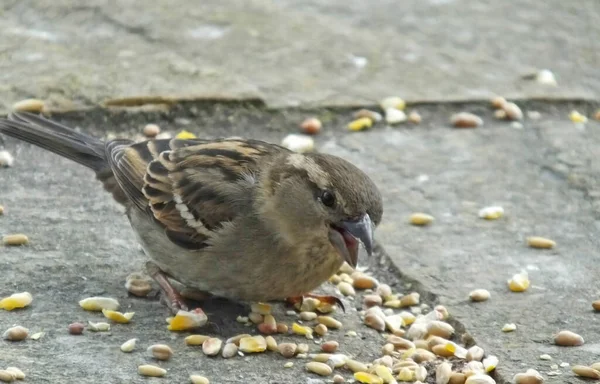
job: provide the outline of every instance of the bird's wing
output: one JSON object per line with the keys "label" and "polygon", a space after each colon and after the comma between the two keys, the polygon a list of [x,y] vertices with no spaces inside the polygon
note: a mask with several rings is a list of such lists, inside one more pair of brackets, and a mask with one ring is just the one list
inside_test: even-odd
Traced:
{"label": "bird's wing", "polygon": [[226,222],[230,221],[248,209],[260,160],[265,156],[289,151],[283,147],[256,140],[228,139],[208,140],[196,139],[186,140],[175,139],[171,140],[155,140],[133,144],[127,141],[117,140],[107,143],[107,156],[116,179],[123,190],[138,209],[148,212],[151,219],[163,226],[167,235],[172,242],[189,249],[199,249],[207,246],[206,241]]}

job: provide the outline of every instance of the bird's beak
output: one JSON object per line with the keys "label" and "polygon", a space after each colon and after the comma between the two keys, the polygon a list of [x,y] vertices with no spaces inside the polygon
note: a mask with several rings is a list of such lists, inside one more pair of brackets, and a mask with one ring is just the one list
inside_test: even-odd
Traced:
{"label": "bird's beak", "polygon": [[356,267],[358,260],[358,241],[362,242],[369,256],[372,256],[373,246],[373,224],[368,214],[366,214],[356,220],[345,220],[332,226],[330,230],[329,237],[332,244],[338,251],[342,257],[352,268]]}

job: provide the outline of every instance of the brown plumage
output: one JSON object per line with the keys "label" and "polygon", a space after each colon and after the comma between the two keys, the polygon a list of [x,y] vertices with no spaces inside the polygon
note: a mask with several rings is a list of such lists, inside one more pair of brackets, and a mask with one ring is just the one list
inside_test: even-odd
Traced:
{"label": "brown plumage", "polygon": [[131,224],[152,265],[153,274],[171,300],[172,310],[184,305],[166,282],[165,274],[191,288],[234,299],[261,301],[281,299],[307,294],[329,278],[345,262],[356,265],[359,240],[363,243],[370,255],[372,248],[372,232],[381,220],[383,210],[380,193],[367,175],[345,160],[326,154],[298,154],[280,146],[256,140],[230,139],[151,140],[137,143],[127,140],[102,141],[36,115],[15,112],[7,119],[0,119],[0,132],[39,146],[91,168],[116,201],[124,205]]}

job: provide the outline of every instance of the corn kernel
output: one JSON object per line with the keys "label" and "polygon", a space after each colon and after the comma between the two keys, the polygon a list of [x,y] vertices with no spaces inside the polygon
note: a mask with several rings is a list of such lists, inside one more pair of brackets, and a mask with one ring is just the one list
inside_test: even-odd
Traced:
{"label": "corn kernel", "polygon": [[570,120],[575,123],[586,123],[587,121],[587,117],[575,110],[573,110],[569,115]]}
{"label": "corn kernel", "polygon": [[358,381],[365,384],[383,384],[383,380],[379,377],[369,373],[365,372],[358,372],[354,373],[354,378]]}
{"label": "corn kernel", "polygon": [[267,343],[265,338],[261,336],[255,336],[253,337],[245,337],[240,340],[239,350],[245,353],[249,353],[264,352],[267,348]]}
{"label": "corn kernel", "polygon": [[313,331],[310,327],[302,326],[296,323],[293,323],[292,328],[292,330],[295,334],[307,336],[312,336]]}
{"label": "corn kernel", "polygon": [[360,131],[371,127],[373,123],[371,119],[366,117],[362,117],[364,118],[360,118],[353,121],[348,124],[348,129],[352,131]]}
{"label": "corn kernel", "polygon": [[112,320],[117,323],[125,324],[130,322],[135,313],[136,312],[131,312],[123,313],[115,311],[104,309],[103,308],[102,312],[106,318]]}
{"label": "corn kernel", "polygon": [[200,310],[189,312],[180,310],[172,320],[168,326],[168,330],[173,331],[183,331],[201,327],[206,324],[207,320],[207,316]]}
{"label": "corn kernel", "polygon": [[8,311],[15,309],[22,308],[29,306],[33,300],[32,295],[28,292],[24,292],[20,293],[15,293],[8,297],[4,298],[0,301],[0,309],[4,309]]}
{"label": "corn kernel", "polygon": [[176,139],[192,139],[196,138],[196,135],[186,130],[183,130],[176,135]]}
{"label": "corn kernel", "polygon": [[258,302],[260,303],[255,303],[251,305],[251,312],[255,312],[260,314],[263,315],[270,315],[272,310],[271,305],[264,303],[262,303]]}
{"label": "corn kernel", "polygon": [[105,309],[115,311],[119,308],[119,302],[115,299],[107,297],[90,297],[80,301],[79,304],[84,310],[91,311],[101,311]]}
{"label": "corn kernel", "polygon": [[526,291],[529,287],[530,283],[527,272],[521,272],[523,273],[516,274],[509,280],[508,281],[508,285],[510,290],[514,292],[522,292]]}

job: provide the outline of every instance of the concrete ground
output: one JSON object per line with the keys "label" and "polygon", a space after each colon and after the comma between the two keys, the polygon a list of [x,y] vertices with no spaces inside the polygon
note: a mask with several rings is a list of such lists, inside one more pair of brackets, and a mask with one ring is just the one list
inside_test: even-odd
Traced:
{"label": "concrete ground", "polygon": [[[600,297],[597,262],[600,209],[598,148],[600,123],[593,121],[578,127],[567,118],[573,108],[589,116],[600,106],[599,44],[600,6],[596,1],[428,1],[382,2],[373,7],[364,2],[204,2],[194,8],[165,1],[143,3],[51,1],[5,1],[0,7],[0,35],[12,37],[0,40],[0,112],[6,112],[14,102],[30,96],[46,100],[51,110],[80,110],[55,117],[98,135],[113,133],[132,135],[149,121],[171,130],[187,129],[203,136],[238,135],[279,141],[307,116],[316,115],[324,121],[325,131],[318,138],[319,150],[343,156],[368,171],[381,188],[385,201],[385,217],[376,235],[382,248],[369,266],[376,276],[402,290],[419,289],[427,303],[447,305],[457,326],[500,359],[497,382],[509,382],[514,374],[534,367],[542,372],[548,383],[577,383],[568,367],[559,367],[560,376],[547,376],[553,363],[591,364],[600,350],[599,326],[589,304]],[[166,341],[176,349],[177,358],[166,364],[171,380],[184,381],[190,372],[202,372],[214,382],[238,382],[242,374],[259,383],[308,382],[301,361],[288,372],[282,367],[285,360],[268,355],[228,361],[207,359],[164,330],[164,309],[155,301],[128,298],[123,288],[124,277],[144,263],[123,215],[107,195],[98,190],[89,171],[42,151],[6,138],[4,146],[17,157],[14,168],[0,169],[0,204],[7,208],[0,220],[0,233],[25,232],[33,242],[26,248],[0,248],[0,262],[7,277],[0,284],[0,294],[30,289],[36,300],[30,310],[0,315],[0,329],[19,323],[48,333],[40,341],[2,345],[0,365],[17,365],[28,371],[31,382],[138,382],[134,367],[147,360],[141,353],[124,357],[117,347],[129,337],[139,337],[141,346]],[[397,94],[417,103],[408,107],[420,111],[424,123],[390,128],[380,124],[368,132],[350,133],[344,129],[355,109],[331,105],[369,105],[384,96]],[[98,294],[114,296],[136,311],[135,324],[75,339],[63,331],[69,322],[95,318],[77,308],[79,298]],[[518,98],[522,110],[541,112],[541,119],[524,119],[522,129],[494,119],[488,105],[476,101],[497,93]],[[382,344],[373,331],[358,325],[355,311],[341,316],[349,328],[357,328],[364,339],[331,334],[342,343],[342,351],[368,359],[377,355]],[[132,108],[100,108],[102,102],[140,96],[186,98],[258,96],[265,101],[219,102],[197,100]],[[238,305],[216,303],[206,311],[218,323],[209,332],[229,335],[246,330],[232,320],[246,310]],[[476,130],[450,129],[447,117],[463,109],[480,114],[486,122]],[[580,333],[587,342],[580,348],[558,348],[550,343],[552,334],[564,328]],[[530,290],[520,294],[508,292],[505,280],[525,268],[533,281]],[[546,67],[556,74],[560,87],[544,87],[521,76]],[[527,249],[524,238],[533,235],[551,237],[559,246],[549,251]],[[488,205],[503,205],[507,217],[491,223],[477,218],[477,210]],[[436,216],[434,224],[423,229],[407,225],[407,216],[419,210]],[[473,304],[466,299],[473,288],[486,288],[493,294],[490,302]],[[517,323],[517,331],[507,334],[499,331],[505,323]],[[551,354],[553,361],[540,361],[539,354]]]}

